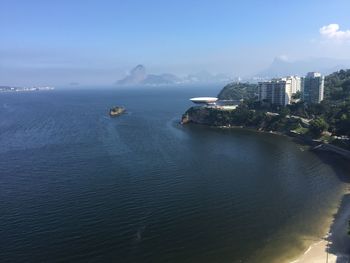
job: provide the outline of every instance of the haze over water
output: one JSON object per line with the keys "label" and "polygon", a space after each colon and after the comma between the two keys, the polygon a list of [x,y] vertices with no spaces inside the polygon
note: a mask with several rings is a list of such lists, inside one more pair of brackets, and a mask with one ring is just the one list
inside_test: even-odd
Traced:
{"label": "haze over water", "polygon": [[[182,88],[117,90],[100,88],[91,90],[58,90],[50,92],[0,94],[0,101],[0,262],[7,262],[190,262],[281,262],[281,258],[296,255],[309,243],[325,234],[324,228],[341,196],[344,186],[335,170],[312,153],[284,137],[241,130],[224,130],[192,125],[182,126],[178,124],[182,114],[191,105],[188,100],[192,96],[217,94],[219,89]],[[108,118],[108,108],[115,105],[125,105],[128,113],[117,118]]]}

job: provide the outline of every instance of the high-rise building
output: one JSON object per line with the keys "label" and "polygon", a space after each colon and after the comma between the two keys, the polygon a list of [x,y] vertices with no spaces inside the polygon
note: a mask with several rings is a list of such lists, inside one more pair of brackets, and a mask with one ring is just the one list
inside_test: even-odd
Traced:
{"label": "high-rise building", "polygon": [[284,78],[274,79],[270,81],[264,82],[259,82],[259,99],[260,101],[264,100],[268,101],[273,104],[280,105],[286,105],[292,103],[292,95],[296,93],[301,90],[301,78],[297,76],[289,76]]}
{"label": "high-rise building", "polygon": [[290,79],[291,81],[291,93],[294,94],[298,92],[301,92],[301,78],[297,76],[290,76],[285,79]]}
{"label": "high-rise building", "polygon": [[302,79],[302,88],[303,100],[307,103],[319,103],[323,100],[324,96],[324,76],[317,72],[309,72],[306,76],[306,77]]}
{"label": "high-rise building", "polygon": [[274,79],[270,81],[264,82],[259,82],[259,100],[262,101],[267,101],[273,104],[286,106],[284,105],[290,104],[292,95],[292,80],[289,78],[284,78],[282,79]]}

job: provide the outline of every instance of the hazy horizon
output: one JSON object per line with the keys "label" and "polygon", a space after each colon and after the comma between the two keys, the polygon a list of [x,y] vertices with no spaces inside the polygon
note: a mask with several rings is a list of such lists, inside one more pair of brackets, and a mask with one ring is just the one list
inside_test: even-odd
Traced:
{"label": "hazy horizon", "polygon": [[221,1],[219,5],[211,1],[205,1],[190,5],[185,1],[167,2],[154,0],[140,3],[139,1],[88,1],[62,1],[56,2],[38,1],[4,1],[2,3],[2,15],[0,19],[0,33],[3,40],[0,47],[0,85],[67,85],[72,82],[84,84],[112,84],[138,64],[144,64],[150,74],[171,73],[182,76],[204,70],[215,74],[224,73],[234,77],[244,77],[253,75],[266,69],[276,57],[286,61],[295,61],[315,58],[350,59],[350,25],[347,12],[350,7],[350,2],[343,0],[321,2],[313,0],[306,3],[300,0],[287,3],[266,0],[263,4],[256,0],[234,3],[230,1]]}

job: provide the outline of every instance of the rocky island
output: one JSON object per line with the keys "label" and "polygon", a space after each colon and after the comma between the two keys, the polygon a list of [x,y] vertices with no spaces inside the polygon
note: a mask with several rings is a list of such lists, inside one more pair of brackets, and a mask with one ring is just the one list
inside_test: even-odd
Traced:
{"label": "rocky island", "polygon": [[109,112],[109,114],[111,117],[115,117],[119,116],[125,112],[125,108],[124,107],[116,106],[112,108],[111,108]]}

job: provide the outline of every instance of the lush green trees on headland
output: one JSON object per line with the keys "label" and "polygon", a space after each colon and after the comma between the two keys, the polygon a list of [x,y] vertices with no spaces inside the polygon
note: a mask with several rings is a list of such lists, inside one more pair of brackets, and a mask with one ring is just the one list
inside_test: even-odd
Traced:
{"label": "lush green trees on headland", "polygon": [[[302,101],[284,107],[271,104],[265,101],[257,101],[257,85],[246,83],[236,83],[230,84],[224,87],[217,97],[222,100],[228,99],[231,100],[245,99],[236,110],[221,110],[216,108],[194,107],[188,110],[185,114],[189,121],[218,126],[227,126],[229,125],[251,127],[261,130],[283,132],[288,132],[293,131],[313,138],[317,138],[321,137],[325,140],[335,140],[342,136],[350,136],[350,70],[342,70],[326,76],[325,81],[325,99],[319,104],[307,104]],[[350,147],[350,145],[345,145],[345,147]],[[346,144],[350,144],[350,142],[345,142]]]}
{"label": "lush green trees on headland", "polygon": [[311,134],[315,137],[320,137],[323,132],[327,130],[328,130],[329,125],[328,124],[323,118],[319,117],[310,122],[309,130]]}
{"label": "lush green trees on headland", "polygon": [[244,83],[232,83],[227,85],[222,89],[218,95],[218,98],[222,100],[236,100],[245,99],[243,100],[249,99],[253,99],[256,97],[257,91],[257,86],[256,84]]}
{"label": "lush green trees on headland", "polygon": [[325,77],[325,96],[326,100],[331,100],[333,101],[340,100],[340,101],[344,99],[344,96],[347,97],[350,95],[350,70],[342,70],[333,73]]}
{"label": "lush green trees on headland", "polygon": [[[298,116],[307,119],[313,119],[312,134],[315,136],[320,136],[322,132],[321,133],[317,132],[316,126],[322,125],[323,128],[335,135],[341,136],[342,135],[350,136],[350,70],[340,70],[325,77],[325,99],[319,104],[307,104],[301,101],[284,107],[269,104],[268,102],[260,102],[256,101],[257,85],[245,83],[236,83],[227,85],[217,96],[221,99],[245,99],[244,103],[241,106],[255,111],[255,115],[259,116],[263,112],[272,112],[279,113],[283,118],[289,115]],[[251,119],[246,119],[249,124]]]}

